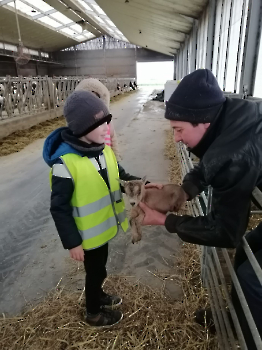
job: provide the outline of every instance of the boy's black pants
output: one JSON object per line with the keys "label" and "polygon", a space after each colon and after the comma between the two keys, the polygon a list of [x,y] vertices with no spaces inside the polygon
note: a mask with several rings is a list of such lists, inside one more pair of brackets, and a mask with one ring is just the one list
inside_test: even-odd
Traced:
{"label": "boy's black pants", "polygon": [[84,264],[86,273],[86,282],[85,286],[86,304],[86,308],[87,312],[92,314],[96,314],[100,312],[100,300],[101,296],[105,294],[102,289],[102,285],[104,280],[107,276],[106,266],[108,255],[108,243],[100,247],[86,251],[85,252]]}

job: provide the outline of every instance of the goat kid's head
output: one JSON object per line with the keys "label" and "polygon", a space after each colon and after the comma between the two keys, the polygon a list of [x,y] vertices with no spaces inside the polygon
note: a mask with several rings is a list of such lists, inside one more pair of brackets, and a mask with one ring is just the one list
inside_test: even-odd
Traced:
{"label": "goat kid's head", "polygon": [[121,180],[119,179],[120,184],[123,186],[126,194],[129,199],[129,201],[132,206],[136,206],[142,199],[144,195],[146,179],[146,177],[144,177],[140,180],[135,180],[127,181]]}

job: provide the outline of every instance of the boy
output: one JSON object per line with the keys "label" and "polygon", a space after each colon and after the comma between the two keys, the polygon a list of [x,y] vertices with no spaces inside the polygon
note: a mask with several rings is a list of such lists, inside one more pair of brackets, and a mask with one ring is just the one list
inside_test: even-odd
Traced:
{"label": "boy", "polygon": [[43,153],[44,160],[52,169],[50,173],[50,179],[52,191],[51,198],[51,212],[64,248],[70,250],[70,257],[78,261],[84,261],[86,273],[86,322],[92,326],[111,326],[117,323],[122,319],[123,315],[120,311],[110,309],[110,307],[120,305],[122,301],[120,297],[107,295],[102,289],[103,282],[107,275],[106,266],[108,251],[108,243],[117,233],[120,225],[126,233],[128,224],[118,178],[125,180],[140,179],[126,173],[122,167],[118,165],[114,154],[110,147],[104,145],[107,129],[107,125],[112,120],[108,109],[102,101],[91,92],[83,91],[75,91],[67,99],[64,108],[64,114],[68,127],[60,128],[51,133],[45,141]]}

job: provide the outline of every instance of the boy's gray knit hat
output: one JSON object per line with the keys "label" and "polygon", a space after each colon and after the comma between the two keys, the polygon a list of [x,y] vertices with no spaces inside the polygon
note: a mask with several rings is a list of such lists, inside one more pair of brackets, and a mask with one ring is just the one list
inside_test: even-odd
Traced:
{"label": "boy's gray knit hat", "polygon": [[99,126],[106,122],[110,123],[112,117],[108,109],[104,103],[96,96],[92,93],[87,91],[74,91],[67,99],[64,106],[64,116],[66,119],[69,128],[77,138],[84,136]]}

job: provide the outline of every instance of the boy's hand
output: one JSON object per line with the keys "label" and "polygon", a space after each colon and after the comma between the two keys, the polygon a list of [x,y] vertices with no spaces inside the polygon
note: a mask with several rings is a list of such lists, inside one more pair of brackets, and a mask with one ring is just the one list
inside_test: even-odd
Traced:
{"label": "boy's hand", "polygon": [[153,188],[162,189],[163,188],[163,184],[153,183],[149,183],[145,185],[145,188],[149,189],[147,188]]}
{"label": "boy's hand", "polygon": [[138,204],[145,214],[142,224],[143,226],[146,225],[165,225],[166,215],[159,212],[150,208],[145,204],[141,202]]}
{"label": "boy's hand", "polygon": [[84,261],[84,251],[81,245],[79,246],[78,246],[69,250],[70,254],[70,257],[75,260],[78,261]]}

